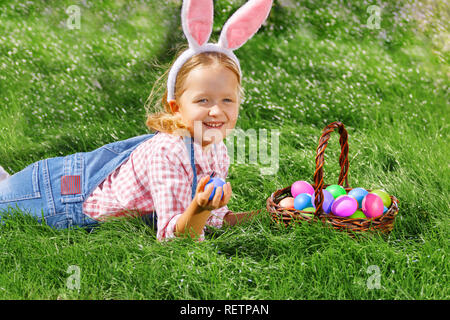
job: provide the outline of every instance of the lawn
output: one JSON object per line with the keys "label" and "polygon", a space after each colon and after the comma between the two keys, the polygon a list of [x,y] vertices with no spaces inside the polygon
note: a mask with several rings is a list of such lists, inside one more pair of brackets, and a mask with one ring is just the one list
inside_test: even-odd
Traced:
{"label": "lawn", "polygon": [[[239,227],[211,230],[203,243],[180,238],[163,244],[158,242],[154,231],[138,220],[113,221],[105,223],[90,233],[80,229],[54,230],[20,214],[0,226],[0,299],[397,299],[449,299],[449,158],[449,94],[448,9],[443,1],[285,1],[276,1],[267,22],[249,42],[236,51],[243,71],[245,95],[236,129],[279,132],[279,163],[275,174],[263,175],[260,170],[268,164],[235,161],[230,167],[228,179],[233,187],[233,196],[228,206],[232,211],[263,210],[256,219]],[[107,143],[146,133],[146,112],[154,109],[146,103],[153,85],[168,68],[177,50],[186,43],[180,24],[180,1],[5,1],[0,3],[0,164],[13,174],[37,160],[95,149]],[[394,229],[388,236],[372,235],[353,238],[317,224],[301,224],[286,228],[274,224],[265,208],[267,198],[275,191],[300,180],[313,181],[316,148],[323,128],[332,121],[343,121],[349,133],[349,183],[351,187],[382,188],[399,199],[399,210]],[[326,150],[324,171],[325,183],[337,183],[339,172],[339,141],[335,132]],[[212,42],[216,42],[225,21],[245,0],[216,0]],[[367,9],[372,3],[380,8],[379,27],[369,28],[373,22]],[[72,4],[80,10],[79,28],[68,9]]]}

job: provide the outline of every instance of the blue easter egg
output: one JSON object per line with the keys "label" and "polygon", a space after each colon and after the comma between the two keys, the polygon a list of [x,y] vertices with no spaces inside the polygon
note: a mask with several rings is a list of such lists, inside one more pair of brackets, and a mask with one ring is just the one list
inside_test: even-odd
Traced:
{"label": "blue easter egg", "polygon": [[385,206],[384,205],[383,214],[387,212],[388,210],[389,209]]}
{"label": "blue easter egg", "polygon": [[[322,192],[323,190],[324,202],[323,200],[322,208],[325,213],[330,213],[332,205],[335,199],[333,195],[330,191],[323,189]],[[312,196],[312,202],[314,209],[315,207],[315,192]]]}
{"label": "blue easter egg", "polygon": [[312,206],[311,199],[311,195],[307,193],[302,193],[298,195],[297,195],[294,200],[294,208],[297,210],[302,210],[305,208],[310,207]]}
{"label": "blue easter egg", "polygon": [[[216,189],[219,187],[223,187],[225,185],[225,181],[219,178],[213,178],[208,181],[208,182],[205,186],[205,190],[211,182],[212,184],[213,182],[214,188],[209,198],[209,200],[212,200],[215,194]],[[222,190],[222,198],[224,193],[223,190],[222,188]]]}
{"label": "blue easter egg", "polygon": [[364,198],[368,193],[368,191],[362,188],[354,188],[348,192],[348,195],[353,197],[357,200],[358,204],[358,208],[361,208],[362,206],[362,201]]}

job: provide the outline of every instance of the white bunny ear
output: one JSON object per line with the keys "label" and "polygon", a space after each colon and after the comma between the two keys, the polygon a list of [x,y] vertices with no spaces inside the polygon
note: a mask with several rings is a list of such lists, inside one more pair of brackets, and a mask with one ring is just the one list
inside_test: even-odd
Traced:
{"label": "white bunny ear", "polygon": [[213,23],[213,0],[184,0],[183,2],[181,18],[182,22],[182,27],[185,35],[188,40],[190,47],[197,48],[206,43],[209,39],[212,31]]}
{"label": "white bunny ear", "polygon": [[235,12],[228,20],[223,27],[219,40],[219,45],[230,50],[236,50],[241,46],[256,33],[267,18],[272,6],[272,0],[250,0]]}

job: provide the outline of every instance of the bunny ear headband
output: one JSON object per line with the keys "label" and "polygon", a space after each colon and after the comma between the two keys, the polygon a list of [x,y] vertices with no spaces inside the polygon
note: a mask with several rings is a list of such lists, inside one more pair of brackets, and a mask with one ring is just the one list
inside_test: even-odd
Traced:
{"label": "bunny ear headband", "polygon": [[235,12],[228,20],[225,24],[221,32],[219,40],[217,44],[207,43],[211,35],[213,24],[213,0],[183,0],[181,16],[182,20],[182,27],[189,44],[189,48],[180,55],[173,65],[169,73],[167,85],[168,92],[167,101],[175,100],[175,86],[177,74],[182,66],[194,55],[204,52],[219,52],[225,54],[236,62],[241,75],[240,63],[233,51],[240,47],[256,33],[266,19],[272,6],[272,0],[250,0]]}

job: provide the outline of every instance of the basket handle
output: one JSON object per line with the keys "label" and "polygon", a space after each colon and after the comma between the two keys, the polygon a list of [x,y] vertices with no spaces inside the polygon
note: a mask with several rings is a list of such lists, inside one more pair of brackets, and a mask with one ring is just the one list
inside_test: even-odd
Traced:
{"label": "basket handle", "polygon": [[348,134],[342,122],[333,122],[324,128],[321,136],[319,140],[319,143],[316,154],[316,169],[314,174],[315,190],[315,202],[316,210],[314,214],[318,216],[322,209],[324,199],[322,189],[323,191],[323,176],[324,154],[331,133],[337,128],[340,135],[341,154],[339,158],[339,162],[341,169],[338,184],[342,186],[345,181],[345,187],[348,188],[348,176],[347,178],[349,164],[348,157]]}

